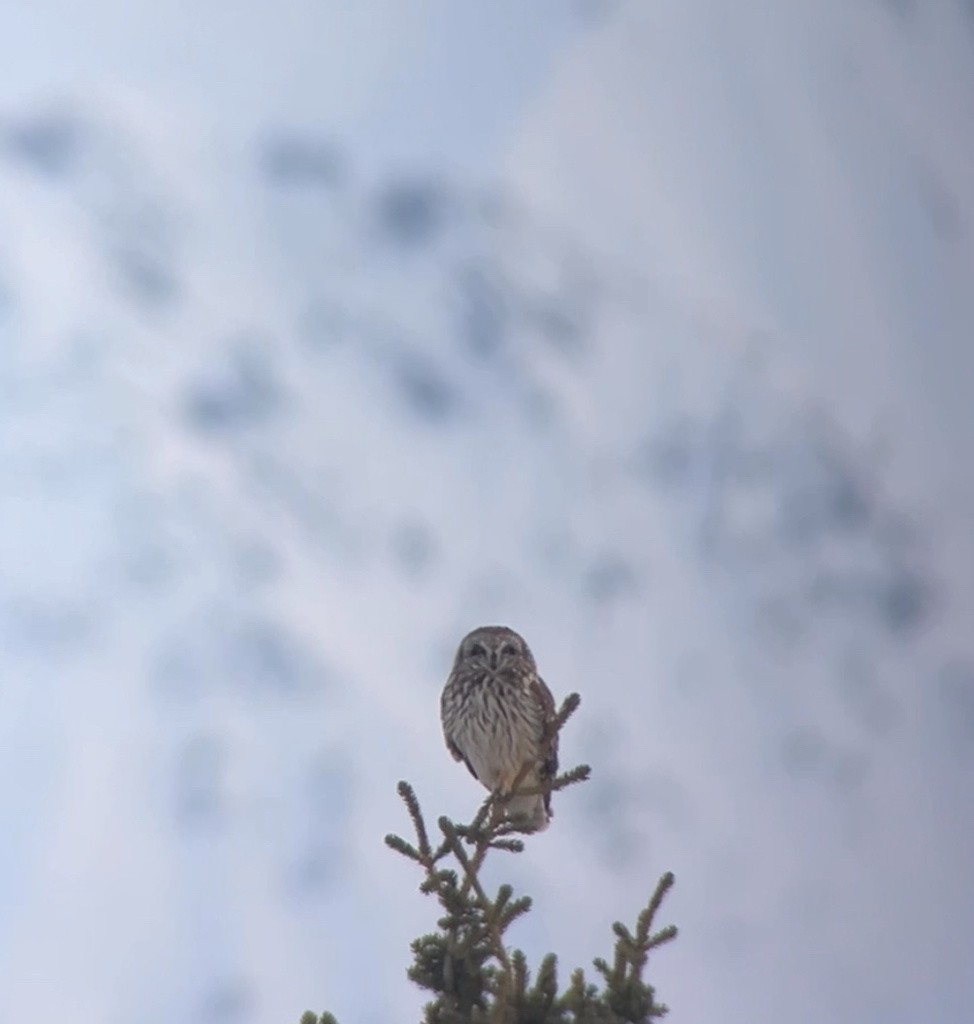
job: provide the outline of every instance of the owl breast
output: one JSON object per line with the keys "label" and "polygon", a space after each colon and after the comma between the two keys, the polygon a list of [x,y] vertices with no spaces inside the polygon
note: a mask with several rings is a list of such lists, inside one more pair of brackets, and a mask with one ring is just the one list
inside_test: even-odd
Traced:
{"label": "owl breast", "polygon": [[482,674],[456,679],[444,694],[443,719],[446,734],[462,753],[480,782],[490,789],[508,789],[526,762],[539,760],[543,725],[541,710],[527,688],[504,674],[493,675]]}

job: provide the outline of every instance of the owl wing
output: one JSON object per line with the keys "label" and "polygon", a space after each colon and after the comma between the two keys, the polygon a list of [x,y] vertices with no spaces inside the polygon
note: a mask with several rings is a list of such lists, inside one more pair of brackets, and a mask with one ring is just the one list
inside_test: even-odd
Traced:
{"label": "owl wing", "polygon": [[[540,777],[542,781],[549,781],[557,775],[558,767],[558,735],[554,728],[556,713],[556,707],[551,691],[540,676],[536,676],[532,684],[532,694],[542,712],[542,736],[541,740],[543,752],[540,769]],[[552,796],[548,792],[545,796],[545,809],[551,815],[550,801]]]}
{"label": "owl wing", "polygon": [[463,762],[472,776],[479,781],[480,781],[477,775],[466,756],[462,752],[458,746],[448,737],[446,737],[446,745],[454,760]]}

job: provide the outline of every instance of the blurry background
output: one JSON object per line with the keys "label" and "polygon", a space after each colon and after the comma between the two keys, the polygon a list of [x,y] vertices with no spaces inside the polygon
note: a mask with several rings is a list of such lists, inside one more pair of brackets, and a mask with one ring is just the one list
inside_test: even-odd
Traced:
{"label": "blurry background", "polygon": [[959,1022],[974,1017],[974,543],[974,411],[974,9],[964,0],[780,3],[413,0],[209,0],[205,3],[36,0],[0,12],[0,1022],[69,1016],[80,1024],[289,1024],[306,1008],[333,1010],[344,1024],[417,1020],[423,996],[405,981],[409,941],[436,920],[409,865],[383,848],[384,833],[408,828],[394,783],[409,777],[429,813],[467,817],[484,794],[443,749],[437,699],[459,636],[480,622],[506,622],[526,634],[557,697],[577,688],[585,703],[562,737],[565,762],[591,761],[594,781],[561,797],[553,827],[501,871],[537,902],[514,936],[532,955],[555,948],[566,970],[610,949],[610,921],[630,917],[666,868],[678,877],[665,914],[684,934],[657,956],[651,975],[675,1022]]}

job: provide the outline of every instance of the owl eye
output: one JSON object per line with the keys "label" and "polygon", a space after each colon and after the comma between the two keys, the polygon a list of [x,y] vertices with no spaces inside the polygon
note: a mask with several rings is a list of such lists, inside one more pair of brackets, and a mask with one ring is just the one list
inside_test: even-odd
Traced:
{"label": "owl eye", "polygon": [[518,648],[514,644],[508,643],[502,647],[501,653],[508,656],[517,656],[519,653]]}
{"label": "owl eye", "polygon": [[479,643],[472,643],[468,649],[468,656],[473,657],[486,656],[487,652],[485,647]]}

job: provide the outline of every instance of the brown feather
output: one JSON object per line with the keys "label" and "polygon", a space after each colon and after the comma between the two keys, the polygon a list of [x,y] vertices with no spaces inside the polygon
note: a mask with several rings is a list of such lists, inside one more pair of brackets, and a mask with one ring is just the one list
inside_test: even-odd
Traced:
{"label": "brown feather", "polygon": [[[526,765],[530,766],[524,788],[533,788],[554,778],[558,768],[558,738],[553,726],[557,715],[553,695],[539,675],[532,652],[521,636],[507,627],[489,626],[473,630],[461,641],[452,669],[441,696],[441,716],[446,744],[454,759],[463,761],[472,775],[488,789],[510,795],[510,787]],[[530,830],[546,828],[551,815],[551,794],[511,796],[507,815]]]}

